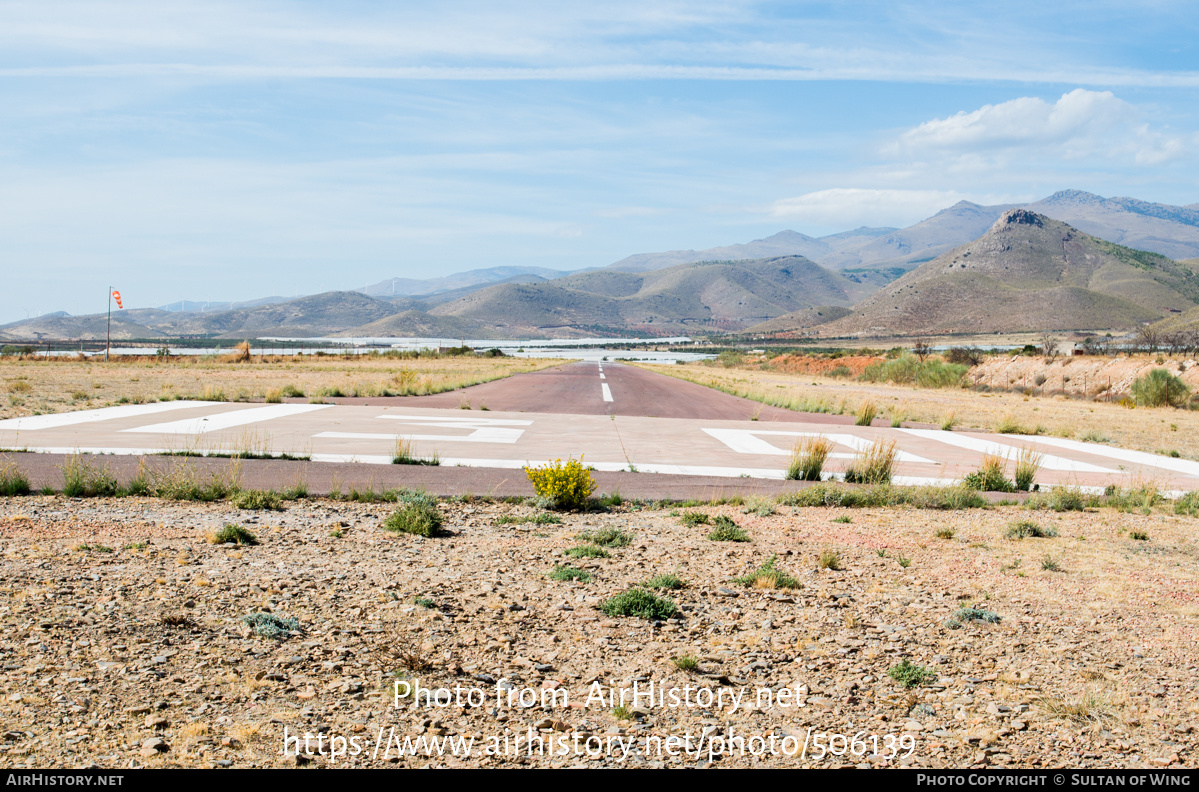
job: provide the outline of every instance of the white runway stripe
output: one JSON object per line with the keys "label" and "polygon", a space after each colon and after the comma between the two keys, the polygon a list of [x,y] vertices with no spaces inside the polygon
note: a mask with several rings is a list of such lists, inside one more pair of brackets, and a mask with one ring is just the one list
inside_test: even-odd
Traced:
{"label": "white runway stripe", "polygon": [[613,402],[613,398],[610,390],[608,384],[602,382],[602,394],[604,402]]}
{"label": "white runway stripe", "polygon": [[1106,457],[1122,461],[1161,468],[1199,477],[1199,462],[1174,458],[1142,452],[1059,438],[1052,438],[1037,436],[1017,436],[1021,438],[1035,443],[1049,445],[1089,454]]}
{"label": "white runway stripe", "polygon": [[291,416],[328,408],[334,405],[309,405],[280,404],[247,409],[234,410],[202,417],[127,429],[122,432],[152,434],[181,435],[194,435]]}
{"label": "white runway stripe", "polygon": [[153,414],[182,409],[216,405],[220,402],[194,401],[181,400],[137,405],[128,405],[47,415],[33,416],[4,420],[0,421],[0,430],[28,431],[61,427],[65,426]]}
{"label": "white runway stripe", "polygon": [[[900,429],[901,432],[985,454],[991,454],[1015,461],[1022,448],[966,436],[951,432],[936,430]],[[1116,473],[1117,471],[1088,463],[1052,455],[1044,454],[1041,460],[1041,467],[1047,470],[1056,470],[1074,472]],[[1044,438],[1020,438],[1039,442]]]}
{"label": "white runway stripe", "polygon": [[[791,451],[779,448],[758,436],[810,437],[823,436],[836,444],[846,446],[857,451],[865,451],[871,447],[873,442],[855,435],[836,433],[795,432],[762,430],[720,429],[704,428],[703,431],[738,453],[765,455],[789,456]],[[897,451],[896,460],[902,462],[936,464],[932,461],[904,451]],[[840,453],[832,453],[828,458],[851,459],[856,455]]]}
{"label": "white runway stripe", "polygon": [[[333,431],[317,433],[313,438],[379,440],[395,441],[400,439],[437,442],[516,443],[520,438],[525,430],[496,427],[478,427],[470,435],[431,435],[408,433],[361,433]],[[451,428],[471,428],[454,426]]]}

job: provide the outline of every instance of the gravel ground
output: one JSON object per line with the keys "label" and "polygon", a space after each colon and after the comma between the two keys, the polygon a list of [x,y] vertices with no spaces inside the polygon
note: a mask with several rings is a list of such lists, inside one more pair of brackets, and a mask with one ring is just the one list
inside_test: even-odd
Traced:
{"label": "gravel ground", "polygon": [[[148,499],[88,500],[33,496],[0,500],[1,764],[12,767],[263,766],[876,766],[1155,767],[1196,765],[1199,713],[1195,690],[1198,617],[1196,520],[1167,513],[1034,513],[1012,506],[952,513],[894,509],[846,509],[720,506],[686,510],[733,518],[752,542],[712,542],[709,525],[684,526],[678,510],[619,507],[611,512],[561,515],[562,523],[510,522],[545,514],[523,503],[441,502],[447,535],[429,539],[383,531],[381,523],[396,507],[315,500],[292,502],[283,512],[245,512],[226,504],[179,504]],[[603,613],[602,601],[659,574],[675,574],[688,585],[668,595],[682,608],[677,617],[658,621]],[[436,707],[420,697],[394,701],[396,674],[410,684],[481,691],[485,699]],[[699,687],[727,697],[690,707],[610,698],[651,684],[700,696]],[[580,532],[609,528],[632,535],[605,558],[567,558]],[[749,588],[733,581],[774,557],[798,588]],[[241,618],[255,610],[298,619],[300,627],[274,639],[256,636]],[[245,526],[261,540],[257,546],[214,545],[205,538],[228,522]],[[473,739],[472,755],[427,755],[411,740]],[[1055,538],[1004,538],[1014,521],[1030,519],[1057,532]],[[929,672],[906,688],[887,672],[905,660]],[[946,624],[960,607],[971,604],[1000,618]],[[552,580],[547,573],[564,564],[589,573],[591,582]],[[308,734],[310,755],[284,751],[284,737]],[[544,753],[514,741],[540,739]],[[834,551],[839,569],[819,567]]]}

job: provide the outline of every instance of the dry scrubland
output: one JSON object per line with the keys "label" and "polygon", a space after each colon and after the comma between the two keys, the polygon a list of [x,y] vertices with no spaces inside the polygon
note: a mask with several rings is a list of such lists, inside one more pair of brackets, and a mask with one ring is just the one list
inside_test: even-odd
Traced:
{"label": "dry scrubland", "polygon": [[[875,764],[885,766],[1193,766],[1199,756],[1199,709],[1194,686],[1198,619],[1196,519],[1160,509],[1126,515],[1110,509],[1055,514],[1008,507],[951,512],[886,509],[794,508],[765,501],[677,510],[622,505],[608,512],[549,515],[529,505],[462,500],[438,504],[448,534],[428,539],[382,530],[392,506],[304,499],[279,512],[244,512],[229,505],[33,496],[0,500],[2,763],[9,766],[290,766],[297,761],[280,756],[283,732],[354,736],[371,745],[381,727],[409,736],[572,735],[803,735],[810,726],[817,733],[912,736],[911,757],[725,757],[718,766]],[[521,708],[393,708],[389,685],[397,672],[424,685],[494,687],[504,677],[519,688],[564,689],[582,703],[593,681],[621,690],[637,680],[754,690],[785,685],[798,692],[801,708]],[[684,587],[661,591],[681,608],[676,618],[656,622],[600,611],[603,600],[658,575],[677,575]],[[440,758],[431,763],[451,766],[620,764],[607,754],[601,758]],[[279,639],[256,637],[240,618],[258,609],[299,620],[300,629]],[[687,511],[734,519],[750,542],[712,541],[712,524],[683,525]],[[569,557],[582,531],[623,531],[598,559]],[[736,581],[772,558],[797,587],[748,587]],[[256,546],[213,545],[205,538],[231,522],[257,534]],[[624,764],[704,765],[704,759],[633,754]],[[1014,523],[1032,519],[1053,538],[1006,538]],[[906,661],[928,671],[907,688],[887,672]],[[373,759],[368,754],[353,765],[427,766],[428,757]],[[587,582],[550,578],[562,566],[574,567]]]}
{"label": "dry scrubland", "polygon": [[421,395],[444,392],[558,364],[563,361],[465,355],[408,359],[367,356],[268,356],[240,364],[220,358],[121,358],[108,363],[97,360],[21,360],[9,357],[0,358],[0,419],[113,405],[185,398],[225,401],[300,398],[331,398],[343,396]]}
{"label": "dry scrubland", "polygon": [[[987,359],[982,365],[971,368],[967,378],[973,383],[990,388],[990,392],[965,388],[921,388],[908,385],[863,382],[855,379],[868,364],[881,359],[862,355],[837,359],[802,357],[786,361],[778,368],[765,369],[763,360],[748,359],[744,364],[728,368],[710,364],[662,365],[636,364],[644,368],[773,405],[799,410],[854,414],[863,403],[872,402],[879,410],[878,426],[898,421],[941,426],[950,420],[957,430],[1035,432],[1111,444],[1152,453],[1176,452],[1185,458],[1199,459],[1199,412],[1170,408],[1134,408],[1106,400],[1127,395],[1134,379],[1157,367],[1180,375],[1196,393],[1199,389],[1199,367],[1194,360],[1153,355],[1114,358],[1084,356],[1059,358],[1051,362],[1041,357],[1003,356]],[[839,365],[848,369],[843,377],[828,376]]]}

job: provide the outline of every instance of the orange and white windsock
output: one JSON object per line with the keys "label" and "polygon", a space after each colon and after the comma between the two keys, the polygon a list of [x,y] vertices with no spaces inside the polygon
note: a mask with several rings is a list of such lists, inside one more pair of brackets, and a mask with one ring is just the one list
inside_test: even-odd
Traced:
{"label": "orange and white windsock", "polygon": [[116,302],[119,308],[123,308],[121,295],[119,291],[113,289],[112,296]]}

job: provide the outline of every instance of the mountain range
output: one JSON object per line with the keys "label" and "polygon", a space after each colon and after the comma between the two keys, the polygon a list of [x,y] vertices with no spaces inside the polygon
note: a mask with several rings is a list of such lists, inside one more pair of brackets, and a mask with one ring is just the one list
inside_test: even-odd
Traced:
{"label": "mountain range", "polygon": [[[1078,329],[1129,327],[1191,310],[1199,298],[1193,286],[1194,265],[1170,260],[1199,258],[1199,205],[1174,206],[1067,190],[1031,204],[984,206],[963,201],[905,229],[867,227],[817,238],[788,230],[748,243],[706,249],[637,254],[597,269],[570,272],[536,267],[491,267],[424,280],[392,278],[353,292],[334,292],[291,299],[273,297],[225,305],[183,301],[159,308],[126,310],[113,313],[113,338],[312,336],[574,337],[592,335],[666,335],[724,331],[778,333],[819,331],[821,335],[887,335],[965,330]],[[106,315],[72,316],[60,312],[0,326],[0,340],[104,338]]]}

